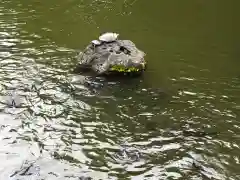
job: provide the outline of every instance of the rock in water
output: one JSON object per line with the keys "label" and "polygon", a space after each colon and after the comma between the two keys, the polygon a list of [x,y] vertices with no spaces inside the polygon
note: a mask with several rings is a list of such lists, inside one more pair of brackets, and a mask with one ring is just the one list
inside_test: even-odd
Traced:
{"label": "rock in water", "polygon": [[[78,55],[78,69],[87,69],[91,70],[99,75],[109,75],[114,73],[127,74],[129,73],[134,74],[139,74],[145,70],[146,64],[144,57],[145,53],[137,48],[133,42],[129,40],[120,40],[116,38],[115,40],[106,40],[102,43],[96,46],[91,42],[85,49],[85,50]],[[102,35],[103,37],[98,39],[103,39],[110,35],[107,33]]]}

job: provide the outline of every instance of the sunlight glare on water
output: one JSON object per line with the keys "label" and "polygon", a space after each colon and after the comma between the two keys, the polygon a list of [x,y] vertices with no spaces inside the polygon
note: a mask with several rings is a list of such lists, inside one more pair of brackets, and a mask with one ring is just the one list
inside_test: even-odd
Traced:
{"label": "sunlight glare on water", "polygon": [[[175,1],[167,2],[161,1],[149,2],[142,0],[105,1],[101,0],[89,1],[44,1],[2,0],[0,8],[0,161],[0,179],[8,180],[43,179],[49,180],[60,179],[82,180],[91,179],[147,179],[198,179],[235,180],[240,179],[239,140],[240,124],[239,120],[240,96],[239,46],[239,3],[235,1]],[[120,33],[121,37],[134,41],[147,55],[148,68],[142,77],[130,79],[116,79],[112,80],[70,73],[76,62],[75,57],[88,43],[102,32],[111,30]]]}

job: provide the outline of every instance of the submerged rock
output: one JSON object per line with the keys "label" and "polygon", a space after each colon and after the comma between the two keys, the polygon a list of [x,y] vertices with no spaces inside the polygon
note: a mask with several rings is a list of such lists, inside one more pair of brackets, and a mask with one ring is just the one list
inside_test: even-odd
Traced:
{"label": "submerged rock", "polygon": [[146,63],[144,58],[145,54],[143,51],[139,50],[133,42],[129,40],[120,40],[116,38],[116,40],[106,41],[102,41],[100,37],[98,43],[91,43],[86,47],[84,51],[79,54],[77,58],[78,60],[78,69],[90,70],[94,72],[98,75],[107,75],[115,73],[125,74],[129,73],[138,74],[144,71],[146,67]]}

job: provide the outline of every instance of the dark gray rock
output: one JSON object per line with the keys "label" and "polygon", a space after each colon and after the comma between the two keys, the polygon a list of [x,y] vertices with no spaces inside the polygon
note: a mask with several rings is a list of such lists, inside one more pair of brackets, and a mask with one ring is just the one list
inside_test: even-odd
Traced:
{"label": "dark gray rock", "polygon": [[123,74],[130,73],[140,73],[145,70],[146,64],[144,57],[145,53],[137,48],[133,42],[129,40],[117,40],[112,42],[102,42],[99,46],[93,43],[87,46],[84,51],[79,54],[77,58],[78,58],[78,68],[91,70],[99,75],[108,75],[114,73],[119,73]]}

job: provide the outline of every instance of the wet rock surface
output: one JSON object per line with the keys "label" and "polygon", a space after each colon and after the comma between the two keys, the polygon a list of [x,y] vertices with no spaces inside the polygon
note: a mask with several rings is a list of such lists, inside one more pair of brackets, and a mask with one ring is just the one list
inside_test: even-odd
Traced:
{"label": "wet rock surface", "polygon": [[117,40],[112,42],[104,42],[99,45],[91,44],[86,47],[85,50],[78,55],[78,69],[88,69],[94,72],[99,75],[107,75],[115,73],[125,74],[127,73],[138,74],[145,70],[146,64],[144,59],[145,53],[137,48],[133,42],[129,40]]}

